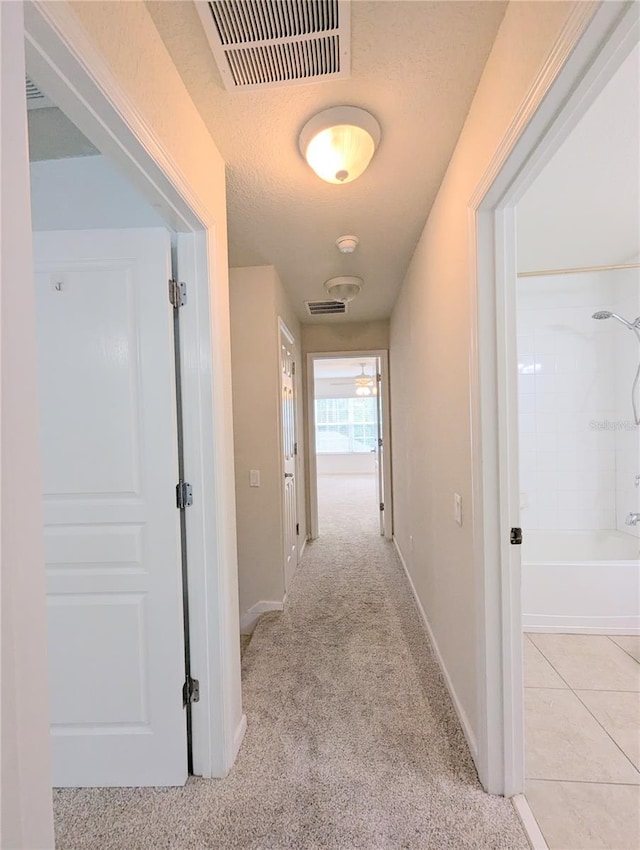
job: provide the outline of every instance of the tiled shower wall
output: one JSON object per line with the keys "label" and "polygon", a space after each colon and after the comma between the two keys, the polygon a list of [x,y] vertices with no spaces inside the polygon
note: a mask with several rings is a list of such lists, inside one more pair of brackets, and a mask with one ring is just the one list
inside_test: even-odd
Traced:
{"label": "tiled shower wall", "polygon": [[633,334],[614,320],[596,321],[590,317],[595,310],[609,309],[634,318],[640,313],[638,272],[611,272],[520,279],[518,283],[518,350],[520,442],[520,483],[523,527],[534,529],[628,529],[623,517],[637,506],[639,489],[635,487],[635,474],[640,474],[640,434],[637,427],[631,426],[630,389],[640,349]]}
{"label": "tiled shower wall", "polygon": [[[634,425],[631,398],[631,388],[638,365],[640,347],[634,334],[620,326],[621,331],[615,338],[616,390],[616,425],[615,440],[616,462],[616,517],[618,530],[640,537],[640,526],[630,527],[625,525],[625,518],[629,512],[640,512],[640,428]],[[626,318],[635,319],[640,313],[640,269],[614,272],[617,298],[615,311]],[[637,405],[640,409],[640,388],[636,395]]]}

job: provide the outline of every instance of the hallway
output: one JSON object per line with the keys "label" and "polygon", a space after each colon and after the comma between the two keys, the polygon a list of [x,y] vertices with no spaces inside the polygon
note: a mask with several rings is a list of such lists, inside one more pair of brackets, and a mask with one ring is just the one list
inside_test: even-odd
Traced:
{"label": "hallway", "polygon": [[243,660],[243,698],[249,726],[232,774],[224,781],[192,779],[181,789],[85,789],[55,791],[57,847],[76,850],[148,850],[152,848],[243,848],[361,850],[401,848],[441,850],[518,850],[528,845],[509,801],[484,795],[392,544],[379,537],[375,510],[363,521],[357,483],[354,489],[341,482],[341,495],[326,499],[327,490],[319,492],[325,533],[307,548],[282,614],[267,614],[260,620]]}

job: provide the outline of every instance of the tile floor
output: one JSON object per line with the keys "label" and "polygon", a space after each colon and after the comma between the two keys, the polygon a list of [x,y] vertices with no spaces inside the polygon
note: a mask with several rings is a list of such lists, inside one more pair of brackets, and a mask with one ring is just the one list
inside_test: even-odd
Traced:
{"label": "tile floor", "polygon": [[640,636],[618,636],[558,634],[526,634],[524,638],[526,761],[526,797],[551,850],[640,850]]}

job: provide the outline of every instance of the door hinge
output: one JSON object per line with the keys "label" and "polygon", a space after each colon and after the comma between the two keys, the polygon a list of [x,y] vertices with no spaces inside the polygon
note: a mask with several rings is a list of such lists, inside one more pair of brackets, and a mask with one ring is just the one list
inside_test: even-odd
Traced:
{"label": "door hinge", "polygon": [[187,300],[186,283],[177,281],[173,279],[168,280],[169,286],[169,296],[170,302],[175,309],[179,308],[185,305]]}
{"label": "door hinge", "polygon": [[523,536],[522,529],[517,527],[512,527],[510,531],[510,543],[513,545],[521,545],[523,540]]}
{"label": "door hinge", "polygon": [[186,678],[183,687],[183,706],[185,706],[192,703],[199,702],[200,697],[199,680],[189,677]]}
{"label": "door hinge", "polygon": [[376,375],[376,379],[379,384],[382,380],[382,376],[381,373],[377,373]]}
{"label": "door hinge", "polygon": [[180,481],[176,487],[176,498],[177,508],[181,510],[193,504],[193,493],[192,486],[189,482]]}
{"label": "door hinge", "polygon": [[294,444],[294,456],[297,456],[298,452],[298,444],[296,441]]}
{"label": "door hinge", "polygon": [[292,376],[295,376],[296,372],[296,364],[293,360],[291,370]]}
{"label": "door hinge", "polygon": [[299,523],[296,523],[296,535],[299,536],[300,532]]}
{"label": "door hinge", "polygon": [[385,507],[383,502],[380,502],[379,509],[381,512],[384,511]]}
{"label": "door hinge", "polygon": [[381,449],[383,446],[383,438],[379,437],[381,438],[378,438],[378,445]]}

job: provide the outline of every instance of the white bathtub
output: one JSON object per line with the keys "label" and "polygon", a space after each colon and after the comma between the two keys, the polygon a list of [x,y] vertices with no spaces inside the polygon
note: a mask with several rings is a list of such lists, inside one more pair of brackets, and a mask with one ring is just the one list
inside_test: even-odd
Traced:
{"label": "white bathtub", "polygon": [[616,634],[640,634],[640,538],[616,531],[525,531],[522,550],[522,596],[523,626],[526,631]]}

